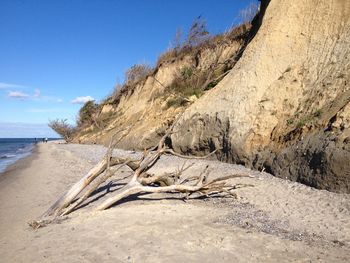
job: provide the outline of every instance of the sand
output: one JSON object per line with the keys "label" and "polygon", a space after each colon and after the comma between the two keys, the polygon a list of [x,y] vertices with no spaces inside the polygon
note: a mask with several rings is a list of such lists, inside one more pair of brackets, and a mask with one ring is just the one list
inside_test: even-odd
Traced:
{"label": "sand", "polygon": [[[238,199],[219,198],[202,200],[189,200],[185,202],[179,196],[167,195],[144,195],[129,199],[105,211],[94,213],[93,208],[121,186],[112,182],[91,198],[86,206],[70,214],[66,220],[34,231],[27,225],[28,221],[38,218],[56,198],[93,166],[106,150],[100,146],[49,143],[39,145],[31,156],[16,163],[4,174],[0,175],[0,262],[350,262],[350,196],[317,190],[300,184],[276,178],[266,173],[254,172],[241,166],[209,161],[197,161],[187,173],[199,172],[208,163],[211,168],[211,176],[219,176],[235,173],[249,173],[256,177],[235,179],[236,182],[254,185],[236,190]],[[152,170],[155,173],[177,169],[184,161],[178,158],[164,156]],[[127,155],[137,155],[138,153],[117,150],[114,154]]]}

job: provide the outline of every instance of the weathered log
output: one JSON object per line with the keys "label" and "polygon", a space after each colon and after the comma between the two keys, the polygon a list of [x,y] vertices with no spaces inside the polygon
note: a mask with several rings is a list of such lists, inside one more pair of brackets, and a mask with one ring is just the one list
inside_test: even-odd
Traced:
{"label": "weathered log", "polygon": [[[89,189],[87,189],[84,193],[78,200],[71,204],[64,210],[60,214],[60,216],[63,216],[68,214],[75,210],[78,206],[82,204],[85,200],[89,198],[94,191],[103,183],[115,173],[108,171],[106,171],[103,175],[95,179]],[[130,177],[130,175],[127,176],[122,178],[120,178],[116,181],[120,181],[125,179],[128,177]],[[119,166],[115,172],[116,172],[125,164],[123,164]]]}
{"label": "weathered log", "polygon": [[215,183],[229,179],[233,178],[242,177],[251,177],[248,175],[243,174],[241,175],[236,174],[220,178],[217,178],[207,183],[203,183],[205,177],[199,179],[198,183],[195,185],[187,185],[179,184],[160,187],[148,186],[144,186],[137,182],[130,183],[126,186],[118,191],[114,196],[109,198],[106,200],[95,209],[99,211],[104,210],[110,207],[117,202],[127,197],[140,193],[170,193],[174,192],[181,193],[191,193],[205,191],[207,195],[213,192],[219,193],[222,192],[228,193],[229,192],[226,188],[231,188],[235,186],[225,184],[221,185],[216,185]]}
{"label": "weathered log", "polygon": [[[59,215],[60,212],[70,204],[91,182],[106,170],[108,161],[105,157],[95,166],[81,179],[76,183],[62,196],[42,215],[42,218],[46,218],[46,217]],[[139,160],[132,160],[125,158],[111,158],[109,161],[111,166],[119,164],[126,163],[130,168],[134,170],[138,165]]]}
{"label": "weathered log", "polygon": [[42,217],[46,217],[54,215],[62,209],[69,205],[74,198],[93,180],[105,170],[107,166],[107,160],[104,159],[101,161],[94,167],[81,179],[76,183],[62,196],[42,215]]}
{"label": "weathered log", "polygon": [[[105,157],[95,166],[81,179],[75,184],[48,209],[43,215],[40,220],[30,222],[31,227],[40,227],[52,222],[56,221],[75,210],[86,200],[87,200],[98,187],[119,171],[121,167],[128,166],[133,172],[129,181],[122,187],[114,192],[112,196],[103,201],[96,209],[100,211],[108,208],[124,198],[137,194],[144,193],[185,193],[187,197],[196,192],[199,196],[209,196],[213,194],[225,194],[235,196],[231,191],[235,189],[237,185],[228,184],[227,180],[238,177],[252,177],[245,174],[237,174],[221,177],[208,181],[209,169],[208,164],[205,168],[199,175],[183,176],[183,172],[194,164],[194,163],[185,167],[186,161],[178,171],[156,175],[150,175],[148,172],[152,166],[156,163],[163,154],[170,154],[185,159],[204,159],[214,154],[218,149],[205,156],[200,157],[194,156],[187,156],[176,153],[166,145],[166,139],[173,133],[174,122],[170,128],[160,140],[158,145],[143,153],[143,155],[140,159],[136,159],[117,157],[113,157],[112,154],[115,144],[113,135]],[[116,165],[120,165],[116,170],[112,172],[111,167]],[[87,190],[79,197],[80,193],[87,188]],[[118,181],[126,179],[127,177],[117,179]]]}

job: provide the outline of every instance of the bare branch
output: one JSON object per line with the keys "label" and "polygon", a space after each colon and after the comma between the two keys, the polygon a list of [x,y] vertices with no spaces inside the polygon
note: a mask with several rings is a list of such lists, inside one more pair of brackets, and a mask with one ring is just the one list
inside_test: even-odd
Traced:
{"label": "bare branch", "polygon": [[[190,165],[186,165],[186,161],[174,172],[159,174],[149,174],[148,172],[152,166],[156,163],[163,154],[170,154],[181,158],[194,160],[207,158],[216,153],[218,149],[203,157],[181,155],[166,147],[166,139],[174,132],[173,130],[177,122],[177,118],[165,133],[156,146],[144,152],[142,157],[138,159],[127,158],[123,157],[113,157],[113,151],[115,146],[123,137],[126,133],[119,137],[119,140],[114,140],[116,135],[125,130],[121,130],[117,132],[112,136],[106,153],[103,159],[94,167],[80,180],[75,184],[46,211],[40,220],[31,222],[31,226],[35,228],[43,226],[58,219],[76,210],[97,189],[113,175],[117,175],[122,167],[127,166],[133,171],[131,178],[124,186],[117,190],[108,198],[99,205],[96,209],[101,210],[107,209],[121,200],[129,196],[142,193],[185,193],[187,198],[192,194],[197,193],[201,196],[222,195],[220,194],[235,196],[231,191],[237,188],[246,185],[234,185],[228,184],[227,180],[239,177],[253,177],[247,174],[234,174],[208,180],[210,170],[208,165],[197,175],[184,176],[184,172],[194,165],[194,161]],[[111,166],[120,165],[112,172]],[[124,180],[131,176],[116,179],[119,180]],[[76,199],[80,194],[80,198]]]}

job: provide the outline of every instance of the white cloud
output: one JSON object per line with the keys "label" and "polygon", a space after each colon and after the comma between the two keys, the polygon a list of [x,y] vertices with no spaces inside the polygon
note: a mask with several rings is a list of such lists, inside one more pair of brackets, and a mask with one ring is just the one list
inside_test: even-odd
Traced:
{"label": "white cloud", "polygon": [[[27,88],[27,87],[19,85],[6,83],[1,83],[0,81],[0,89],[2,89],[7,90],[8,96],[9,98],[22,99],[20,100],[26,99],[36,101],[54,102],[58,103],[62,103],[63,101],[62,99],[54,96],[48,96],[42,95],[41,90],[39,89],[34,89],[33,94],[28,94],[21,91],[21,88]],[[17,87],[19,88],[15,91],[11,91],[10,88],[14,88]],[[89,95],[87,98],[91,98],[92,99]]]}
{"label": "white cloud", "polygon": [[34,92],[34,97],[38,98],[41,97],[41,91],[39,89],[35,89]]}
{"label": "white cloud", "polygon": [[84,104],[89,101],[93,101],[95,99],[90,96],[81,96],[79,97],[78,97],[71,101],[71,103],[76,104]]}
{"label": "white cloud", "polygon": [[24,99],[29,97],[29,95],[19,91],[11,91],[8,93],[8,97],[19,99]]}
{"label": "white cloud", "polygon": [[0,82],[0,89],[4,89],[17,88],[25,88],[25,86],[16,84],[6,83]]}

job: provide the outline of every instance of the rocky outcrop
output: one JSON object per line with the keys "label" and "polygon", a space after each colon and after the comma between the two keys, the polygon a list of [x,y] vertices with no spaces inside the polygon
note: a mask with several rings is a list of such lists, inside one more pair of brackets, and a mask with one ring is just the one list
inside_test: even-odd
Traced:
{"label": "rocky outcrop", "polygon": [[207,93],[187,109],[175,127],[177,131],[171,138],[175,150],[190,153],[203,153],[215,148],[222,148],[217,158],[232,162],[240,163],[259,169],[267,169],[280,177],[296,180],[318,188],[336,191],[350,192],[349,161],[349,126],[350,114],[349,110],[350,52],[350,2],[345,0],[298,0],[294,1],[272,0],[263,2],[266,8],[262,23],[255,37],[249,44],[235,67],[215,88]]}

